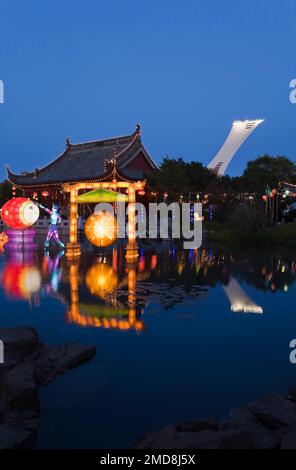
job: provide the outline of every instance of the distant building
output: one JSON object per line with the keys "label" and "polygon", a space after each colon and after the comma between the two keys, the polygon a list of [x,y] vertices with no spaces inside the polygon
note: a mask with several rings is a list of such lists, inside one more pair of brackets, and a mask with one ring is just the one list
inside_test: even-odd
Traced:
{"label": "distant building", "polygon": [[227,168],[234,156],[241,146],[255,129],[265,121],[261,119],[255,120],[233,121],[232,128],[225,142],[217,154],[207,167],[216,172],[219,176],[223,176],[225,173]]}

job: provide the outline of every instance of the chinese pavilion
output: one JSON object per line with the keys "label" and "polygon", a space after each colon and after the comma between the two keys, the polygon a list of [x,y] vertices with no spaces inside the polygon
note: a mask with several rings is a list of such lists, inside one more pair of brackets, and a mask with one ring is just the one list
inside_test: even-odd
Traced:
{"label": "chinese pavilion", "polygon": [[[15,174],[7,167],[8,180],[15,186],[22,189],[25,196],[43,201],[45,197],[52,201],[57,200],[63,208],[69,207],[70,227],[69,242],[67,246],[67,253],[74,256],[80,254],[80,248],[77,237],[78,196],[80,191],[101,188],[128,192],[128,201],[132,209],[135,202],[136,192],[142,190],[146,183],[143,181],[145,174],[157,168],[155,164],[142,143],[140,125],[137,125],[135,131],[130,135],[103,140],[76,144],[71,143],[67,137],[65,151],[57,158],[47,165],[32,172],[24,172],[20,174]],[[129,214],[128,247],[132,253],[135,247],[135,238],[134,233],[135,217],[134,210],[130,209]]]}
{"label": "chinese pavilion", "polygon": [[13,173],[7,165],[7,173],[9,181],[17,187],[22,189],[25,197],[33,198],[36,193],[39,199],[42,199],[42,192],[49,193],[48,198],[52,199],[60,199],[59,195],[62,190],[65,183],[72,184],[83,182],[95,182],[112,180],[114,176],[114,158],[116,161],[116,176],[117,180],[128,181],[135,181],[142,180],[145,174],[156,168],[155,164],[142,143],[140,125],[137,125],[135,132],[130,135],[103,140],[76,144],[71,143],[69,138],[67,138],[65,151],[53,161],[41,168],[38,168],[31,172],[26,171],[19,174]]}

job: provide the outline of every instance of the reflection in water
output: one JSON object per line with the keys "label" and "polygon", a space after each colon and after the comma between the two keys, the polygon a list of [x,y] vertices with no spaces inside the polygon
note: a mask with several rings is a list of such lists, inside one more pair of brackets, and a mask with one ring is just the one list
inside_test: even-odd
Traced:
{"label": "reflection in water", "polygon": [[47,253],[29,252],[9,252],[7,260],[2,254],[2,287],[9,299],[19,300],[23,299],[37,304],[42,297],[51,296],[59,299],[64,304],[68,305],[66,315],[67,321],[82,326],[110,328],[141,331],[145,329],[143,317],[149,304],[153,303],[153,310],[158,312],[189,300],[195,303],[204,292],[217,285],[222,288],[229,300],[231,312],[263,314],[263,307],[255,300],[255,292],[250,299],[248,292],[248,285],[253,285],[259,290],[275,293],[279,290],[287,293],[291,284],[296,280],[296,265],[294,260],[281,254],[260,251],[247,254],[234,250],[230,253],[223,249],[203,249],[186,251],[165,242],[142,250],[136,263],[126,263],[124,249],[120,245],[106,250],[101,255],[86,254],[77,261],[71,263],[63,257],[63,251],[52,257]]}
{"label": "reflection in water", "polygon": [[101,262],[93,265],[87,272],[85,277],[86,285],[91,293],[98,296],[103,299],[105,298],[108,293],[114,292],[118,285],[118,277],[116,273],[110,265]]}
{"label": "reflection in water", "polygon": [[[81,326],[87,326],[109,328],[124,330],[133,328],[137,331],[144,330],[144,325],[141,319],[137,317],[135,305],[136,287],[136,270],[135,265],[128,265],[128,297],[127,306],[123,303],[118,301],[115,290],[118,284],[117,275],[111,267],[103,262],[96,264],[89,269],[86,276],[86,284],[92,294],[97,295],[105,300],[105,304],[101,304],[97,302],[80,302],[79,295],[79,276],[78,265],[74,261],[70,266],[69,270],[70,292],[70,307],[67,316],[68,322],[73,322]],[[106,298],[107,293],[111,294],[110,298]]]}
{"label": "reflection in water", "polygon": [[15,300],[24,299],[31,300],[39,291],[41,287],[41,275],[39,270],[35,263],[34,255],[30,252],[25,254],[21,252],[10,253],[10,255],[2,273],[2,285],[7,297]]}
{"label": "reflection in water", "polygon": [[231,278],[227,286],[223,286],[225,292],[229,299],[231,306],[231,311],[235,312],[252,313],[262,314],[264,310],[260,306],[255,304],[245,292],[239,284],[235,278]]}

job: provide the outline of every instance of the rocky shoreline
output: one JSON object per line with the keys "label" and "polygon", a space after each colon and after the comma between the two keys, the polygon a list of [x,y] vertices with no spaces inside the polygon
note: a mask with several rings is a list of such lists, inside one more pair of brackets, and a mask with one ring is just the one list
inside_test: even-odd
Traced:
{"label": "rocky shoreline", "polygon": [[96,353],[96,347],[76,344],[65,344],[61,346],[47,345],[41,341],[35,328],[28,326],[9,328],[0,328],[0,337],[4,344],[4,364],[0,364],[0,449],[27,448],[34,447],[38,435],[40,408],[39,404],[38,387],[50,383],[58,374],[62,374],[71,369],[93,358]]}
{"label": "rocky shoreline", "polygon": [[214,418],[196,420],[167,426],[159,431],[148,435],[136,446],[141,449],[296,449],[296,386],[290,390],[288,397],[270,396],[257,401],[249,406],[235,409],[231,411],[229,419],[221,422]]}

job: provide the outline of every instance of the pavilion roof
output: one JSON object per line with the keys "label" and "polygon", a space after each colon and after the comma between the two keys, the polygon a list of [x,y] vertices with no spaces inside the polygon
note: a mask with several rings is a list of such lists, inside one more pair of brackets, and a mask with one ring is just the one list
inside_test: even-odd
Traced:
{"label": "pavilion roof", "polygon": [[108,179],[112,169],[108,164],[112,159],[116,158],[116,165],[118,174],[124,179],[135,181],[143,178],[144,176],[142,171],[135,169],[128,168],[128,164],[141,153],[147,161],[152,170],[157,167],[142,144],[140,126],[137,125],[135,132],[129,135],[102,140],[76,144],[72,144],[68,137],[66,148],[64,152],[52,162],[43,167],[30,172],[24,172],[20,174],[13,173],[7,165],[7,172],[9,180],[14,184],[21,186],[29,186],[48,185],[66,183],[73,183],[83,181],[92,181]]}

